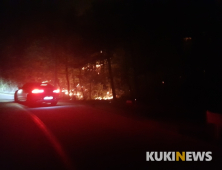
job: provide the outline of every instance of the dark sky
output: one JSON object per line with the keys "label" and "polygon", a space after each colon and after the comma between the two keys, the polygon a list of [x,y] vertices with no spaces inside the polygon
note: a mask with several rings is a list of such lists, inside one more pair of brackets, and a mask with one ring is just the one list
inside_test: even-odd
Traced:
{"label": "dark sky", "polygon": [[72,37],[79,37],[83,39],[86,45],[91,46],[98,46],[98,48],[106,48],[106,46],[111,46],[117,42],[140,41],[141,44],[147,43],[147,38],[158,41],[161,39],[171,39],[174,44],[178,44],[185,37],[200,37],[204,35],[214,40],[215,45],[221,36],[221,2],[218,0],[201,0],[197,1],[189,0],[127,0],[68,0],[64,1],[54,0],[37,0],[33,1],[27,0],[2,0],[0,3],[0,48],[4,48],[5,42],[14,41],[25,48],[26,44],[33,40],[43,37],[54,38],[61,42]]}
{"label": "dark sky", "polygon": [[66,25],[71,25],[78,21],[76,18],[83,20],[83,16],[90,12],[94,14],[93,19],[101,21],[104,26],[112,19],[115,21],[111,24],[120,24],[117,22],[123,22],[125,27],[130,30],[130,26],[134,27],[138,26],[139,27],[134,29],[142,29],[142,27],[149,27],[151,31],[153,28],[157,32],[163,32],[163,30],[170,32],[179,32],[178,29],[185,34],[189,34],[200,30],[207,31],[211,29],[209,25],[215,24],[220,17],[218,6],[219,2],[213,0],[205,1],[192,1],[148,0],[143,0],[139,1],[133,0],[109,0],[105,1],[99,0],[68,0],[64,1],[52,0],[40,0],[36,1],[20,0],[6,0],[1,2],[1,25],[2,31],[8,31],[10,33],[17,29],[20,29],[32,23],[34,24],[38,23],[47,26],[55,20],[62,20]]}
{"label": "dark sky", "polygon": [[[25,52],[34,42],[38,43],[41,39],[42,47],[51,49],[55,54],[57,49],[72,52],[72,56],[87,57],[96,52],[103,50],[111,51],[116,48],[123,48],[127,54],[127,62],[131,63],[130,67],[134,70],[135,75],[142,76],[151,72],[156,76],[159,71],[165,80],[170,79],[177,78],[181,75],[187,79],[187,87],[195,86],[195,90],[205,85],[204,80],[207,76],[212,88],[217,87],[221,91],[222,75],[222,66],[220,61],[222,54],[222,0],[0,0],[0,74],[5,73],[13,74],[12,68],[17,66],[24,61]],[[186,41],[184,37],[191,37],[191,41]]]}

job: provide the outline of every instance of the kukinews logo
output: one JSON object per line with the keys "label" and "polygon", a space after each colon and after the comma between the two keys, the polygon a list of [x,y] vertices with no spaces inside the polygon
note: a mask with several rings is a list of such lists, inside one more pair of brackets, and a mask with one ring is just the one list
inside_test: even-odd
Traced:
{"label": "kukinews logo", "polygon": [[146,161],[212,161],[212,153],[211,151],[203,152],[194,152],[190,151],[184,152],[173,151],[169,152],[157,152],[153,151],[151,152],[146,152]]}

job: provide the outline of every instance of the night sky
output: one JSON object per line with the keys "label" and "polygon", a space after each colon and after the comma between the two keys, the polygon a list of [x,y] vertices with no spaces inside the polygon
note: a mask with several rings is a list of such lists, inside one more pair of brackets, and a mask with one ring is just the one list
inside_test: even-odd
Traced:
{"label": "night sky", "polygon": [[188,1],[150,0],[143,0],[139,1],[131,0],[109,0],[105,1],[99,0],[90,1],[88,0],[80,1],[68,0],[63,2],[55,0],[40,1],[16,0],[5,1],[1,1],[1,19],[1,37],[7,38],[13,36],[16,38],[25,34],[28,36],[32,36],[49,35],[50,33],[59,34],[72,34],[76,33],[87,34],[95,34],[101,31],[100,34],[111,37],[114,35],[122,36],[125,40],[129,34],[137,34],[142,31],[144,34],[148,34],[154,38],[168,36],[175,38],[178,38],[190,36],[200,36],[200,34],[214,36],[214,34],[218,34],[219,28],[221,25],[221,14],[220,9],[221,5],[220,1]]}
{"label": "night sky", "polygon": [[213,36],[219,32],[221,24],[221,14],[220,9],[221,5],[220,1],[188,1],[150,0],[142,0],[138,1],[132,0],[106,0],[108,1],[97,0],[91,1],[87,0],[79,1],[69,0],[65,1],[49,0],[45,1],[41,0],[37,1],[19,0],[10,0],[5,1],[1,1],[0,9],[1,15],[1,37],[8,39],[11,35],[15,38],[26,38],[26,36],[31,36],[35,37],[52,34],[56,35],[59,33],[66,37],[70,34],[76,34],[96,36],[107,36],[104,38],[109,38],[114,36],[118,36],[124,39],[133,34],[139,37],[139,31],[148,34],[153,38],[161,38],[167,36],[175,38],[180,38],[190,36],[201,36],[201,34],[208,36]]}
{"label": "night sky", "polygon": [[147,49],[151,43],[152,48],[158,48],[160,40],[165,40],[170,41],[176,49],[178,53],[183,53],[182,49],[184,45],[183,38],[188,37],[192,37],[192,41],[198,42],[194,46],[198,53],[205,44],[202,42],[206,40],[208,49],[205,48],[202,50],[217,51],[215,55],[219,54],[218,51],[221,44],[221,17],[221,1],[194,1],[146,0],[135,1],[137,0],[106,0],[108,1],[96,0],[91,1],[89,0],[80,1],[70,0],[65,1],[51,0],[44,1],[42,0],[37,1],[19,0],[6,0],[0,2],[0,37],[1,49],[4,49],[8,41],[9,45],[13,41],[18,53],[22,53],[22,50],[26,48],[29,43],[38,38],[53,38],[61,43],[68,39],[81,39],[84,45],[78,46],[79,55],[84,51],[97,50],[109,48],[115,48],[115,44],[129,42],[138,42],[138,46],[142,47],[141,53],[145,54]]}

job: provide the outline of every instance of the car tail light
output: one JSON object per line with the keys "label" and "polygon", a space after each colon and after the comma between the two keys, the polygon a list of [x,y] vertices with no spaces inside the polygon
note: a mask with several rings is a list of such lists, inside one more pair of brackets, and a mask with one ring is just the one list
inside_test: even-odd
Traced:
{"label": "car tail light", "polygon": [[31,91],[33,92],[31,93],[43,93],[45,91],[41,89],[35,89]]}
{"label": "car tail light", "polygon": [[54,90],[53,93],[59,93],[61,91],[58,89],[56,90]]}

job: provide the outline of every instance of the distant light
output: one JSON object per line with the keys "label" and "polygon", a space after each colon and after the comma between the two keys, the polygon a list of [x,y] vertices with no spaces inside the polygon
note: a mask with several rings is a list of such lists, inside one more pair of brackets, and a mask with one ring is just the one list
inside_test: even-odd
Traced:
{"label": "distant light", "polygon": [[21,94],[22,92],[21,88],[19,91],[18,89],[18,94]]}
{"label": "distant light", "polygon": [[102,53],[102,50],[99,52]]}
{"label": "distant light", "polygon": [[136,102],[136,99],[135,100]]}
{"label": "distant light", "polygon": [[82,67],[82,70],[84,70],[84,67]]}
{"label": "distant light", "polygon": [[193,39],[190,37],[185,37],[184,40],[187,41]]}
{"label": "distant light", "polygon": [[106,93],[109,94],[109,92]]}
{"label": "distant light", "polygon": [[99,71],[98,74],[99,76]]}
{"label": "distant light", "polygon": [[166,82],[162,81],[162,85],[163,84]]}

